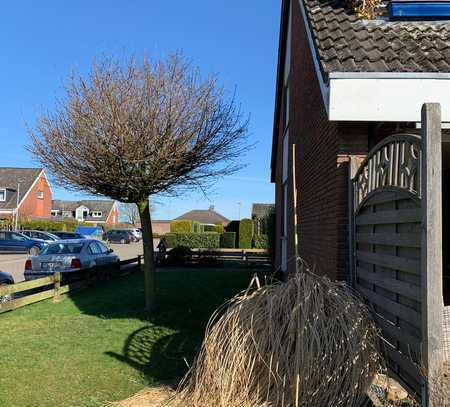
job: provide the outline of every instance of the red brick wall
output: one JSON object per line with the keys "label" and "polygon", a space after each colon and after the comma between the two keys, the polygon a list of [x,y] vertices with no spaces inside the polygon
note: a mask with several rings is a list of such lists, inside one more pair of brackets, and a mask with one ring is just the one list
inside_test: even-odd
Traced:
{"label": "red brick wall", "polygon": [[[298,217],[299,255],[321,274],[326,274],[333,278],[344,279],[348,260],[348,163],[350,155],[364,155],[367,151],[367,125],[329,123],[313,62],[298,1],[292,1],[292,37],[290,86],[291,92],[289,134],[290,142],[296,144],[296,176],[298,204],[297,211]],[[294,215],[292,174],[290,174],[288,193],[289,198],[288,233],[289,239],[288,259],[295,255],[294,234]],[[278,162],[276,174],[277,236],[280,237],[281,207],[281,134],[278,141]],[[280,250],[277,246],[276,264],[280,265]],[[291,261],[288,265],[290,271],[294,270],[295,262]],[[288,167],[292,170],[292,156]]]}
{"label": "red brick wall", "polygon": [[[20,205],[19,210],[19,218],[51,218],[52,195],[50,187],[43,173],[38,180],[31,189],[23,201]],[[38,198],[38,194],[41,190],[43,193],[43,199]]]}
{"label": "red brick wall", "polygon": [[108,217],[105,222],[105,225],[108,226],[112,226],[119,222],[119,212],[117,204],[114,204],[114,205]]}
{"label": "red brick wall", "polygon": [[170,221],[152,221],[152,229],[153,233],[156,233],[160,235],[165,234],[170,232]]}

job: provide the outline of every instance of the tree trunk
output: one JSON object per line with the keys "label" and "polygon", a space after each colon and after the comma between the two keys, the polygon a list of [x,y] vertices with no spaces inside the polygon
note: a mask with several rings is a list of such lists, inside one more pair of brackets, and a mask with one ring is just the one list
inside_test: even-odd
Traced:
{"label": "tree trunk", "polygon": [[154,311],[156,307],[155,278],[154,250],[153,245],[153,236],[151,220],[149,199],[145,199],[147,200],[137,203],[141,222],[144,259],[144,278],[145,300],[145,307],[148,312]]}

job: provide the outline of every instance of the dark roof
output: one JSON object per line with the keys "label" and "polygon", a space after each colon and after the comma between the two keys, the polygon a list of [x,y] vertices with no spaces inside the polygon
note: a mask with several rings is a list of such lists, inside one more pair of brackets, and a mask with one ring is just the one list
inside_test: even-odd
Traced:
{"label": "dark roof", "polygon": [[20,183],[20,191],[19,202],[29,190],[35,181],[39,176],[43,170],[42,168],[18,168],[0,167],[0,189],[7,189],[6,197],[6,201],[0,203],[0,209],[15,209],[17,202],[17,195],[18,183]]}
{"label": "dark roof", "polygon": [[231,221],[211,208],[206,210],[192,210],[176,218],[175,220],[190,220],[199,222],[203,224],[220,224]]}
{"label": "dark roof", "polygon": [[275,209],[275,205],[274,204],[264,203],[253,203],[252,206],[252,219],[257,218],[263,218],[269,214],[269,213]]}
{"label": "dark roof", "polygon": [[105,221],[110,213],[114,205],[115,201],[113,200],[80,200],[76,201],[60,200],[52,200],[52,210],[65,211],[75,211],[79,207],[83,205],[87,207],[91,211],[102,211],[102,217],[95,217],[89,216],[85,219],[88,221]]}
{"label": "dark roof", "polygon": [[329,73],[336,72],[450,72],[450,24],[439,20],[426,22],[406,21],[362,20],[351,10],[345,7],[343,1],[311,0],[301,0],[304,4],[323,76],[326,80]]}

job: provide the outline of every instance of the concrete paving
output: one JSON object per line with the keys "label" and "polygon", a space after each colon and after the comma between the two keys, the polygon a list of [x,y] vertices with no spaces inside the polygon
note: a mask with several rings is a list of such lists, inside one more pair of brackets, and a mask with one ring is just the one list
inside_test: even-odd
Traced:
{"label": "concrete paving", "polygon": [[[12,275],[16,283],[24,280],[24,268],[25,262],[28,257],[28,254],[0,254],[0,271],[4,271]],[[111,244],[109,245],[119,257],[121,260],[125,260],[136,257],[143,254],[142,241],[137,243],[125,244]],[[159,240],[153,243],[155,247],[158,244]]]}

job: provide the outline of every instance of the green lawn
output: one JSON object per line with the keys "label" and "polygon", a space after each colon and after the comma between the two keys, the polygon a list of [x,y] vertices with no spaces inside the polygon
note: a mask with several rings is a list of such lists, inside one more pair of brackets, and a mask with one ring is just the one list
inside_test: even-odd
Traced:
{"label": "green lawn", "polygon": [[160,309],[156,317],[146,320],[143,310],[142,275],[137,273],[107,282],[100,286],[76,293],[57,304],[47,301],[29,306],[0,316],[0,406],[10,407],[47,406],[99,406],[128,397],[148,385],[177,382],[187,370],[184,358],[190,363],[201,342],[206,323],[215,308],[233,295],[247,286],[252,273],[248,271],[203,271],[192,272],[184,271],[157,274]]}

